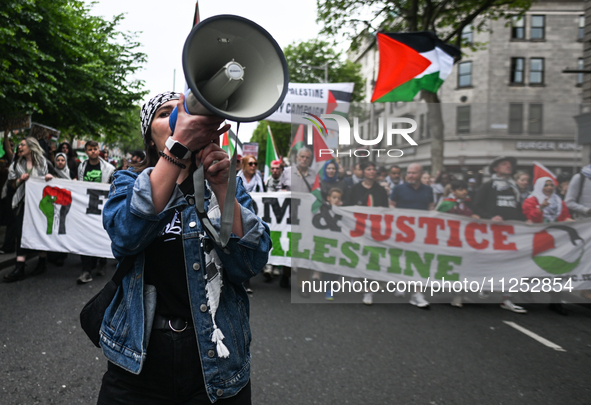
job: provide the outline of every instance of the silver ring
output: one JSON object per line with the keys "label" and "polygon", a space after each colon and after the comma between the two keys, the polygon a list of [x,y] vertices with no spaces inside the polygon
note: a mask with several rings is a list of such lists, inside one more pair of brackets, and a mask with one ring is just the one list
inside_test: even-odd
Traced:
{"label": "silver ring", "polygon": [[171,330],[178,333],[182,332],[187,329],[188,323],[187,321],[185,321],[185,325],[183,329],[179,330],[177,330],[172,326],[171,321],[170,319],[168,322],[168,324]]}

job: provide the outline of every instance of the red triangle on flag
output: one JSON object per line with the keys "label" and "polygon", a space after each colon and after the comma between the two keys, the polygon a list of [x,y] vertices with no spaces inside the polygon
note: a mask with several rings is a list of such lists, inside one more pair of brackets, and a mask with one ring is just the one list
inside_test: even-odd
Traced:
{"label": "red triangle on flag", "polygon": [[431,61],[421,55],[415,50],[383,34],[378,33],[377,37],[379,49],[379,72],[373,95],[371,101],[377,100],[401,85],[409,81],[424,71],[431,65]]}
{"label": "red triangle on flag", "polygon": [[558,182],[556,176],[547,168],[542,164],[534,161],[533,164],[534,164],[533,183],[534,185],[538,178],[545,177],[549,177],[552,179],[556,186],[558,186]]}
{"label": "red triangle on flag", "polygon": [[300,124],[297,130],[292,143],[291,148],[292,150],[299,143],[303,143],[304,141],[305,124]]}
{"label": "red triangle on flag", "polygon": [[333,112],[336,108],[338,104],[335,97],[334,96],[330,90],[328,92],[328,101],[326,110],[326,114],[329,114]]}
{"label": "red triangle on flag", "polygon": [[[333,159],[332,153],[325,153],[329,149],[326,144],[326,143],[321,135],[315,127],[313,127],[313,138],[314,158],[314,162],[317,163]],[[324,150],[324,153],[320,153],[321,150]]]}

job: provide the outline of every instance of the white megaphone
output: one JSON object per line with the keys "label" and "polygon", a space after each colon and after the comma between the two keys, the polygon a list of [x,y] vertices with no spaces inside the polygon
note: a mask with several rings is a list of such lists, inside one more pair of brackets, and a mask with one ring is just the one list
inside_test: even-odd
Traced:
{"label": "white megaphone", "polygon": [[[287,63],[280,47],[268,32],[252,21],[235,15],[219,15],[204,20],[193,28],[185,43],[182,57],[184,73],[189,89],[186,94],[185,109],[189,114],[216,115],[237,122],[250,122],[262,120],[276,111],[287,93],[289,79]],[[169,121],[172,131],[176,125],[177,113],[176,107],[171,114]]]}

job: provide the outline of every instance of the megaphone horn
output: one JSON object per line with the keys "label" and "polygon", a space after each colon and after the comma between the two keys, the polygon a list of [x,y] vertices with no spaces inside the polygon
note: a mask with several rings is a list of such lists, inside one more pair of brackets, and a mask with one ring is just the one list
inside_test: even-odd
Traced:
{"label": "megaphone horn", "polygon": [[[270,34],[260,26],[245,18],[233,15],[218,15],[202,21],[193,28],[185,43],[183,51],[183,69],[189,89],[186,94],[185,109],[189,114],[216,115],[237,122],[250,122],[262,120],[277,110],[287,93],[289,78],[287,64],[282,50]],[[174,133],[177,114],[176,108],[171,114],[169,122]]]}

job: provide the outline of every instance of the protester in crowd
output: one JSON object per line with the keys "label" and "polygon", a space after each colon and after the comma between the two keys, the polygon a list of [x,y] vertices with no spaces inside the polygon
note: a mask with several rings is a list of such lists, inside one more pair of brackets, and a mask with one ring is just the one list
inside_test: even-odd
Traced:
{"label": "protester in crowd", "polygon": [[[426,210],[434,210],[434,196],[432,187],[422,184],[420,180],[423,173],[421,164],[413,163],[408,166],[406,176],[406,182],[398,185],[392,190],[390,197],[390,206],[396,208]],[[423,309],[429,309],[429,303],[425,298],[423,294],[415,288],[410,300],[411,304]]]}
{"label": "protester in crowd", "polygon": [[434,210],[434,202],[433,191],[431,187],[423,184],[420,180],[423,173],[421,164],[413,163],[408,166],[406,176],[406,182],[398,185],[392,191],[390,197],[390,206],[398,208],[416,209],[423,210]]}
{"label": "protester in crowd", "polygon": [[420,178],[421,183],[427,186],[430,186],[431,188],[432,181],[431,176],[428,172],[424,172],[421,176],[421,180]]}
{"label": "protester in crowd", "polygon": [[73,180],[79,178],[77,177],[78,173],[77,168],[78,166],[77,155],[68,142],[64,142],[59,145],[58,150],[63,153],[67,156],[67,164],[71,175]]}
{"label": "protester in crowd", "polygon": [[529,196],[531,191],[530,186],[530,176],[527,172],[519,171],[513,177],[518,188],[519,188],[521,201],[523,201]]}
{"label": "protester in crowd", "polygon": [[[3,244],[0,248],[0,254],[6,254],[15,252],[16,246],[15,248],[17,229],[16,217],[12,207],[12,200],[15,190],[11,187],[9,187],[8,176],[10,168],[19,157],[19,151],[17,150],[16,154],[12,152],[14,149],[14,144],[12,140],[7,141],[6,136],[4,140],[6,165],[5,172],[5,180],[1,190],[0,203],[0,208],[2,215],[2,222],[6,227]],[[8,145],[11,149],[6,149]]]}
{"label": "protester in crowd", "polygon": [[130,165],[133,163],[131,159],[129,159],[123,158],[122,160],[121,158],[121,163],[117,169],[116,169],[117,171],[121,170],[125,170],[129,169]]}
{"label": "protester in crowd", "polygon": [[362,171],[361,166],[358,162],[353,168],[351,177],[346,177],[344,180],[348,188],[350,188],[359,183],[363,178],[363,169]]}
{"label": "protester in crowd", "polygon": [[[489,166],[489,172],[493,173],[491,180],[482,184],[478,190],[476,196],[473,206],[474,212],[482,218],[491,220],[497,222],[508,220],[525,220],[521,206],[522,202],[521,197],[521,191],[515,182],[512,177],[516,164],[516,158],[505,156],[499,156],[493,160]],[[517,313],[527,313],[526,309],[513,303],[510,298],[510,294],[504,291],[503,298],[502,308]]]}
{"label": "protester in crowd", "polygon": [[349,193],[346,205],[354,205],[376,207],[388,207],[388,196],[385,190],[376,181],[377,173],[375,164],[368,162],[360,163],[360,168],[363,174],[362,181],[354,185],[351,189]]}
{"label": "protester in crowd", "polygon": [[[556,192],[556,188],[553,179],[549,177],[542,177],[537,179],[532,194],[523,203],[522,209],[528,223],[538,223],[567,222],[574,221],[571,217],[568,208],[565,203]],[[562,315],[567,315],[567,311],[562,305],[559,300],[560,294],[556,292],[551,292],[551,304],[548,305],[550,309]]]}
{"label": "protester in crowd", "polygon": [[[384,188],[379,185],[376,181],[377,174],[375,164],[370,162],[365,162],[360,164],[360,168],[363,174],[362,177],[363,177],[362,181],[352,186],[351,190],[349,191],[347,205],[352,205],[372,207],[389,207],[388,196]],[[363,303],[367,305],[372,305],[373,301],[373,293],[369,291],[365,291],[363,299]]]}
{"label": "protester in crowd", "polygon": [[315,170],[310,167],[313,161],[313,154],[311,150],[306,147],[302,147],[297,151],[296,160],[296,167],[292,169],[293,173],[291,177],[291,191],[298,192],[311,192],[317,174]]}
{"label": "protester in crowd", "polygon": [[[26,277],[25,270],[25,263],[27,255],[31,251],[21,247],[22,232],[25,207],[25,186],[27,181],[32,177],[43,177],[47,180],[51,179],[51,176],[48,177],[48,168],[44,153],[36,139],[32,137],[27,137],[20,142],[18,146],[18,150],[19,157],[11,166],[9,170],[8,181],[8,186],[14,190],[14,194],[12,200],[12,205],[16,218],[15,228],[16,232],[16,264],[14,270],[3,277],[6,282],[12,282],[24,279]],[[46,260],[47,256],[46,252],[38,252],[38,261],[36,266],[31,275],[39,275],[45,273],[47,269],[47,265]]]}
{"label": "protester in crowd", "polygon": [[[466,182],[459,180],[452,180],[449,185],[452,196],[444,198],[440,201],[436,208],[437,211],[470,217],[478,219],[478,215],[473,213],[469,206],[470,198],[468,195],[468,186]],[[463,299],[461,291],[460,293],[455,293],[451,303],[452,306],[460,308],[463,306],[462,301]]]}
{"label": "protester in crowd", "polygon": [[376,181],[379,183],[385,180],[389,173],[387,169],[383,166],[378,168],[377,169]]}
{"label": "protester in crowd", "polygon": [[131,164],[136,165],[134,164],[138,164],[143,161],[145,157],[145,153],[144,152],[140,150],[135,150],[131,155]]}
{"label": "protester in crowd", "polygon": [[435,179],[435,183],[432,187],[434,194],[434,199],[435,203],[439,202],[441,198],[445,197],[445,187],[450,184],[450,182],[455,179],[451,174],[446,171],[441,171]]}
{"label": "protester in crowd", "polygon": [[404,181],[402,179],[401,168],[397,165],[392,165],[389,170],[388,175],[385,179],[388,182],[390,190],[391,190],[397,185]]}
{"label": "protester in crowd", "polygon": [[[273,160],[270,165],[271,176],[267,180],[265,185],[268,192],[272,192],[285,191],[287,188],[287,184],[285,184],[284,169],[281,160]],[[282,271],[282,266],[274,266],[268,263],[263,270],[263,275],[266,283],[272,282],[274,275],[279,275]]]}
{"label": "protester in crowd", "polygon": [[569,184],[566,195],[565,202],[572,214],[576,217],[583,218],[591,216],[591,164],[582,168],[581,171],[573,176]]}
{"label": "protester in crowd", "polygon": [[59,178],[68,180],[72,180],[71,173],[67,164],[67,157],[65,153],[60,152],[55,155],[55,166],[54,173],[55,171],[55,176]]}
{"label": "protester in crowd", "polygon": [[258,170],[258,164],[257,160],[254,156],[248,155],[243,157],[241,161],[242,165],[242,168],[238,175],[242,180],[245,188],[247,192],[265,192],[262,177]]}
{"label": "protester in crowd", "polygon": [[567,172],[563,172],[557,176],[557,182],[558,184],[556,188],[556,194],[564,201],[566,197],[566,193],[572,176],[571,174]]}
{"label": "protester in crowd", "polygon": [[286,190],[286,186],[282,180],[284,180],[284,175],[283,177],[284,169],[280,160],[273,160],[270,165],[271,176],[267,179],[266,186],[267,191],[271,192],[282,191]]}
{"label": "protester in crowd", "polygon": [[[80,163],[78,167],[78,179],[82,181],[101,183],[110,183],[112,175],[116,168],[99,156],[99,146],[98,142],[92,140],[85,143],[85,149],[88,159]],[[92,271],[97,268],[96,276],[103,276],[105,273],[105,268],[107,263],[107,259],[103,257],[98,257],[81,255],[82,267],[82,272],[77,281],[78,284],[84,284],[92,281]]]}
{"label": "protester in crowd", "polygon": [[339,166],[334,159],[327,161],[324,165],[322,178],[320,179],[321,193],[323,201],[327,200],[328,195],[328,191],[333,188],[339,188],[344,192],[347,188],[345,182],[339,179],[338,176]]}
{"label": "protester in crowd", "polygon": [[[67,165],[67,157],[65,153],[60,152],[55,155],[55,166],[53,172],[54,177],[68,180],[72,180],[71,175],[69,169]],[[57,266],[63,266],[67,258],[68,254],[64,252],[48,252],[47,256],[47,260]],[[63,205],[60,209],[64,212],[64,216],[68,212],[71,206],[69,205]],[[50,175],[46,176],[49,177]]]}
{"label": "protester in crowd", "polygon": [[537,179],[530,197],[523,202],[522,209],[527,221],[531,223],[543,223],[554,222],[573,221],[570,215],[568,208],[556,192],[556,188],[553,180],[549,177],[542,177]]}
{"label": "protester in crowd", "polygon": [[[176,93],[163,93],[150,100],[141,110],[142,126],[147,158],[143,170],[116,172],[112,190],[104,210],[104,225],[112,241],[113,254],[120,261],[126,256],[139,254],[122,284],[116,297],[105,314],[102,328],[103,350],[109,360],[108,369],[103,378],[98,404],[192,403],[251,404],[250,373],[250,338],[248,297],[242,286],[243,281],[256,275],[266,263],[271,246],[269,228],[252,212],[252,200],[238,178],[231,237],[226,253],[208,238],[194,207],[195,192],[205,192],[206,211],[223,215],[230,167],[228,156],[215,142],[230,126],[219,127],[224,119],[213,116],[188,115],[184,109],[184,96]],[[184,150],[197,152],[195,162],[203,165],[206,183],[197,185],[201,190],[194,190],[192,158],[183,159]],[[157,295],[155,308],[144,307],[141,288],[145,284],[154,285]],[[168,124],[168,116],[175,105],[179,112],[174,136]],[[178,152],[172,153],[165,144],[176,141],[173,147]],[[146,330],[146,325],[153,325],[151,330]]]}

